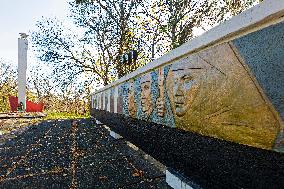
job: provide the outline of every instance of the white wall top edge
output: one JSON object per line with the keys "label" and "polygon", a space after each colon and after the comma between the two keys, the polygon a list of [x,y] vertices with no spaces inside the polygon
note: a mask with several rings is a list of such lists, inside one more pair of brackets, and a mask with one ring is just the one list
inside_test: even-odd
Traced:
{"label": "white wall top edge", "polygon": [[180,58],[196,51],[218,43],[223,42],[229,39],[232,40],[240,36],[263,28],[273,24],[284,16],[284,0],[266,0],[261,3],[245,11],[238,15],[233,17],[229,20],[217,26],[206,32],[200,36],[192,39],[179,47],[169,52],[157,59],[151,62],[129,74],[102,88],[91,94],[96,94],[126,81],[132,78],[142,74],[148,71],[171,62],[176,59]]}

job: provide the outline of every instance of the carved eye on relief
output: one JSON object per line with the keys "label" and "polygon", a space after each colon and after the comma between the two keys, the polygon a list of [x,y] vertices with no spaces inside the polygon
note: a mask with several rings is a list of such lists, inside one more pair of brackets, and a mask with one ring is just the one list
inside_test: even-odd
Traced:
{"label": "carved eye on relief", "polygon": [[186,90],[190,90],[190,89],[192,86],[194,82],[193,77],[191,76],[186,75],[186,77],[185,75],[182,79],[184,84],[184,89]]}
{"label": "carved eye on relief", "polygon": [[183,81],[185,82],[189,82],[194,79],[193,78],[193,77],[189,75],[184,75],[182,78]]}
{"label": "carved eye on relief", "polygon": [[148,90],[149,88],[148,84],[147,86],[146,84],[143,88],[145,89],[143,90]]}
{"label": "carved eye on relief", "polygon": [[174,80],[175,84],[178,84],[180,79],[179,78],[175,78],[175,82]]}

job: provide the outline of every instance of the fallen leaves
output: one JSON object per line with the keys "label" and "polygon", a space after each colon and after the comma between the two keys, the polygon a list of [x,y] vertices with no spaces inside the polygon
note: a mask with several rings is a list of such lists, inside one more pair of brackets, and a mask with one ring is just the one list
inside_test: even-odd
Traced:
{"label": "fallen leaves", "polygon": [[106,176],[101,176],[100,175],[99,180],[104,181],[105,181],[109,178]]}
{"label": "fallen leaves", "polygon": [[72,142],[71,150],[72,158],[70,168],[71,168],[72,176],[71,189],[77,189],[78,184],[76,176],[77,170],[78,159],[80,155],[80,153],[78,149],[78,145],[76,137],[78,129],[78,123],[75,119],[73,122],[72,120],[72,125],[71,132],[70,137],[71,135],[71,144]]}
{"label": "fallen leaves", "polygon": [[20,134],[26,130],[28,125],[29,126],[37,123],[41,120],[40,119],[36,119],[18,118],[11,118],[9,119],[1,119],[0,122],[0,143],[5,141],[3,140],[5,140],[13,138]]}
{"label": "fallen leaves", "polygon": [[132,176],[137,177],[141,177],[145,174],[144,173],[142,170],[134,169],[134,171],[132,175]]}
{"label": "fallen leaves", "polygon": [[51,171],[51,172],[55,173],[59,173],[63,172],[63,168],[59,166],[56,166],[52,168]]}

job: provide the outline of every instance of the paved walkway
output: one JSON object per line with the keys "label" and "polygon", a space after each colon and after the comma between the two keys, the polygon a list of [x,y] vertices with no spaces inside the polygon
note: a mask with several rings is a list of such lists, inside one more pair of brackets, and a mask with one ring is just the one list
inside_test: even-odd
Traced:
{"label": "paved walkway", "polygon": [[89,119],[83,119],[76,121],[67,120],[43,122],[37,125],[31,126],[17,137],[7,141],[0,146],[0,188],[14,189],[27,188],[31,189],[48,188],[54,188],[58,189],[63,188],[80,188],[84,189],[93,188],[169,188],[165,182],[165,175],[148,161],[144,159],[142,155],[128,146],[124,140],[116,140],[110,137],[107,130],[103,126],[97,125]]}

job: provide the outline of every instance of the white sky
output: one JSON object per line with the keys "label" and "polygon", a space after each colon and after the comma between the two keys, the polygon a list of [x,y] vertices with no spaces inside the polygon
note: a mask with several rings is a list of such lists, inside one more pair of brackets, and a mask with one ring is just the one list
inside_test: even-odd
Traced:
{"label": "white sky", "polygon": [[[53,17],[55,16],[61,19],[66,19],[68,12],[68,0],[1,0],[0,7],[0,58],[1,58],[14,64],[17,65],[17,53],[18,49],[17,44],[17,38],[19,37],[19,33],[23,32],[29,33],[36,28],[35,27],[36,21],[40,20],[42,16],[47,17]],[[31,64],[36,62],[36,59],[32,52],[29,52],[28,58],[28,62]]]}

